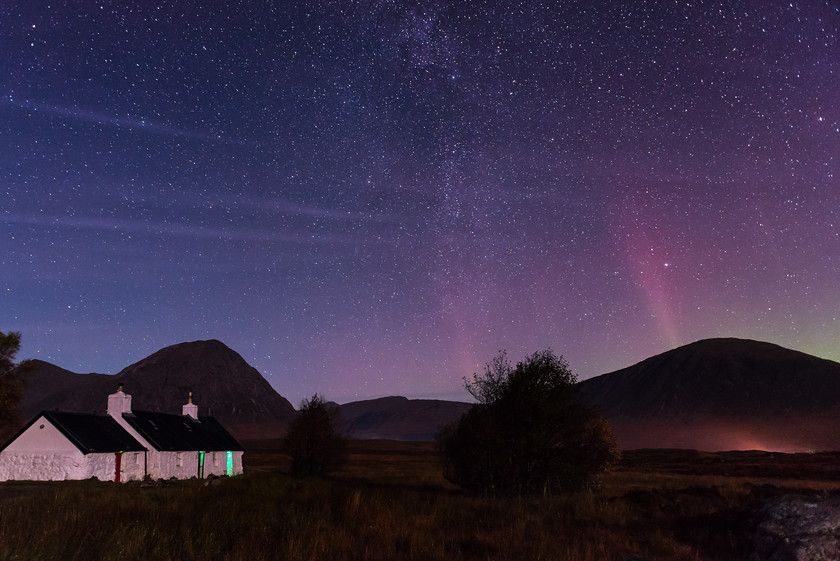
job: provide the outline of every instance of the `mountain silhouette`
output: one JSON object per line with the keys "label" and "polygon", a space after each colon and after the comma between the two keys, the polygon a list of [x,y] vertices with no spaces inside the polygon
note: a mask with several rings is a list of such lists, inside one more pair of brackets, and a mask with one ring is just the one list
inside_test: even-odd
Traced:
{"label": "mountain silhouette", "polygon": [[340,416],[350,436],[354,438],[379,438],[399,440],[432,441],[441,427],[457,419],[470,408],[471,404],[441,400],[409,399],[399,396],[393,396],[376,399],[352,402],[339,406]]}
{"label": "mountain silhouette", "polygon": [[[840,364],[765,342],[728,338],[702,340],[662,353],[629,367],[579,382],[579,397],[601,410],[612,425],[621,448],[691,448],[705,450],[759,449],[783,451],[840,450]],[[190,391],[202,415],[211,413],[240,439],[281,437],[298,412],[267,381],[236,352],[216,340],[183,343],[164,348],[114,375],[74,373],[36,359],[21,407],[24,420],[43,410],[105,411],[108,396],[120,382],[133,397],[133,409],[179,412]],[[338,407],[344,424],[354,438],[388,438],[402,440],[431,440],[441,425],[457,420],[470,404],[437,400],[409,400],[403,397],[387,397],[344,404]]]}
{"label": "mountain silhouette", "polygon": [[698,341],[649,358],[633,366],[582,381],[578,385],[581,397],[601,410],[612,424],[620,445],[624,448],[656,447],[693,448],[712,450],[759,448],[786,451],[840,449],[840,435],[836,429],[840,405],[840,363],[834,362],[765,342],[731,338],[717,338]]}
{"label": "mountain silhouette", "polygon": [[131,396],[133,409],[180,413],[190,391],[201,415],[213,415],[239,438],[267,438],[280,436],[296,414],[290,402],[278,394],[264,378],[237,353],[218,340],[208,340],[182,343],[166,347],[113,375],[95,374],[77,374],[39,360],[35,360],[21,408],[23,418],[31,417],[43,410],[54,410],[89,412],[106,410],[107,395],[116,391],[120,383]]}

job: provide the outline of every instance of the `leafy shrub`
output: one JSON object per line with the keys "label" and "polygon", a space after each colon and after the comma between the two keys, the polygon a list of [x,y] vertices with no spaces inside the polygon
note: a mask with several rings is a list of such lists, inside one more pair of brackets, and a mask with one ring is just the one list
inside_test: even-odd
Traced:
{"label": "leafy shrub", "polygon": [[346,439],[340,431],[340,424],[337,407],[315,394],[311,399],[303,401],[298,415],[291,425],[283,443],[285,450],[292,456],[292,474],[301,477],[312,475],[325,475],[331,472],[346,459]]}
{"label": "leafy shrub", "polygon": [[513,369],[503,351],[487,365],[483,375],[474,374],[472,380],[465,380],[465,388],[479,401],[455,423],[443,429],[438,438],[444,461],[444,476],[452,482],[469,490],[494,495],[524,494],[529,495],[576,491],[587,485],[620,456],[611,429],[605,419],[592,408],[576,398],[576,380],[564,358],[548,350],[530,355]]}

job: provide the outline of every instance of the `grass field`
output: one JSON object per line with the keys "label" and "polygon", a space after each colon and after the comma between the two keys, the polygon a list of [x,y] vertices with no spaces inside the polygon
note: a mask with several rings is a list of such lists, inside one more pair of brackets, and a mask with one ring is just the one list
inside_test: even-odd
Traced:
{"label": "grass field", "polygon": [[709,454],[689,451],[631,451],[597,489],[571,496],[518,499],[496,499],[468,496],[442,479],[433,444],[383,441],[355,441],[347,465],[330,479],[295,479],[282,474],[289,462],[272,441],[246,443],[246,476],[209,482],[194,480],[153,485],[104,483],[95,481],[43,483],[12,482],[0,484],[0,560],[54,559],[59,560],[116,559],[345,560],[468,560],[622,560],[631,553],[662,560],[744,560],[749,554],[761,507],[768,498],[787,493],[827,493],[840,491],[840,454],[776,455],[760,453]]}

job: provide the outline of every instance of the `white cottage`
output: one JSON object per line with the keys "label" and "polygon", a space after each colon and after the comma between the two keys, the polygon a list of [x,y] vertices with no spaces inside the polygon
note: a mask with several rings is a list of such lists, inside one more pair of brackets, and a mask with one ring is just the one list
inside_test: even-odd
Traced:
{"label": "white cottage", "polygon": [[191,395],[181,415],[131,410],[131,396],[125,393],[121,385],[117,392],[108,396],[108,413],[104,415],[57,412],[42,412],[0,450],[0,480],[57,480],[94,478],[119,482],[141,479],[148,475],[153,478],[201,478],[211,475],[237,475],[242,473],[243,447],[212,417],[199,417]]}
{"label": "white cottage", "polygon": [[96,478],[102,480],[125,481],[144,478],[146,448],[120,427],[118,423],[110,416],[62,412],[42,412],[0,450],[0,480],[59,480]]}

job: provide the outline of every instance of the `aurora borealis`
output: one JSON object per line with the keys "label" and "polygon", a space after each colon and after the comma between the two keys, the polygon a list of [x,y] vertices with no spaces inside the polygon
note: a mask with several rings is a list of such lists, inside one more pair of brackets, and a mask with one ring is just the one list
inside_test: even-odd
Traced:
{"label": "aurora borealis", "polygon": [[565,356],[580,378],[606,373],[699,338],[726,336],[760,339],[835,360],[840,356],[840,4],[820,1],[468,2],[364,0],[321,2],[0,2],[0,331],[22,332],[21,358],[39,358],[76,372],[116,372],[162,347],[184,341],[217,338],[241,354],[293,403],[316,392],[340,402],[379,396],[467,398],[460,382],[504,348],[514,360],[548,347]]}

